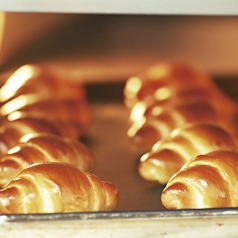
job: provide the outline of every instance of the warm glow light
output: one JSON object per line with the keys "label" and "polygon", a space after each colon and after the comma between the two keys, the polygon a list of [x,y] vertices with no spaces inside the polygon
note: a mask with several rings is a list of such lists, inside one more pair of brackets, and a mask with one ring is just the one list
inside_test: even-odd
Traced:
{"label": "warm glow light", "polygon": [[148,69],[147,74],[147,76],[151,79],[155,80],[156,79],[166,77],[164,76],[168,75],[169,70],[170,70],[168,66],[168,65],[165,64],[163,65],[156,66],[156,65]]}
{"label": "warm glow light", "polygon": [[29,65],[24,65],[26,66],[23,66],[13,73],[13,74],[7,81],[1,89],[0,94],[0,101],[4,101],[12,97],[19,88],[36,73],[36,68],[33,67]]}
{"label": "warm glow light", "polygon": [[21,144],[23,141],[24,143],[30,140],[34,135],[34,133],[30,133],[26,135],[21,138],[20,140]]}
{"label": "warm glow light", "polygon": [[8,102],[1,107],[1,115],[5,116],[29,104],[31,104],[39,100],[40,99],[36,96],[32,95],[22,95]]}
{"label": "warm glow light", "polygon": [[132,121],[134,121],[141,120],[141,119],[143,116],[146,109],[146,104],[143,102],[137,102],[133,107],[131,110],[130,119]]}
{"label": "warm glow light", "polygon": [[146,161],[149,156],[149,152],[147,153],[145,153],[145,154],[141,156],[140,161],[141,162],[142,162]]}
{"label": "warm glow light", "polygon": [[140,78],[138,77],[133,77],[129,78],[126,84],[126,88],[125,93],[128,98],[132,98],[136,96],[137,92],[141,89],[142,85],[142,82]]}
{"label": "warm glow light", "polygon": [[155,99],[160,100],[164,100],[169,98],[170,96],[171,98],[171,90],[167,87],[162,87],[158,89],[154,92],[154,95]]}
{"label": "warm glow light", "polygon": [[164,142],[160,140],[156,142],[152,147],[151,151],[156,151],[161,147],[161,143],[162,143]]}
{"label": "warm glow light", "polygon": [[8,154],[12,154],[17,152],[21,149],[19,148],[21,147],[17,146],[15,147],[14,147],[8,151]]}
{"label": "warm glow light", "polygon": [[170,136],[171,138],[176,137],[180,132],[181,134],[181,128],[180,127],[175,129],[171,132]]}
{"label": "warm glow light", "polygon": [[163,110],[161,106],[154,106],[151,111],[151,115],[154,116],[158,116],[160,113],[161,115],[161,113]]}
{"label": "warm glow light", "polygon": [[139,128],[141,128],[146,121],[146,118],[144,117],[142,117],[141,120],[134,122],[128,130],[127,133],[128,137],[133,137],[135,135]]}
{"label": "warm glow light", "polygon": [[22,113],[18,111],[14,112],[13,112],[9,114],[7,118],[8,118],[9,121],[12,121],[22,117]]}

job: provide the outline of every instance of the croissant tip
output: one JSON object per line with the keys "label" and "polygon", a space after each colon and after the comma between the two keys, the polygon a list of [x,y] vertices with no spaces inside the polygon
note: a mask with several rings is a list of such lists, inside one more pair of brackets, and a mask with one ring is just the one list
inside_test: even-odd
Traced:
{"label": "croissant tip", "polygon": [[153,158],[147,157],[147,159],[145,160],[142,159],[148,154],[144,154],[146,155],[142,156],[138,166],[138,170],[141,177],[146,180],[149,181],[156,181],[160,183],[161,184],[165,184],[163,180],[162,178],[161,180],[161,173],[163,173],[163,168],[160,168],[162,167],[156,165],[156,164],[153,160]]}
{"label": "croissant tip", "polygon": [[161,201],[164,207],[168,208],[169,209],[178,209],[185,208],[186,204],[184,204],[184,197],[186,197],[188,192],[186,187],[184,184],[180,183],[175,183],[165,188],[162,192],[161,197]]}
{"label": "croissant tip", "polygon": [[107,209],[108,211],[115,210],[118,204],[119,196],[118,190],[112,183],[107,181],[103,181],[104,187],[106,191],[107,199]]}
{"label": "croissant tip", "polygon": [[152,126],[148,125],[148,126],[143,127],[136,131],[133,136],[130,136],[129,134],[129,138],[132,144],[139,148],[141,150],[145,151],[149,151],[152,147],[160,138],[160,136],[158,132]]}

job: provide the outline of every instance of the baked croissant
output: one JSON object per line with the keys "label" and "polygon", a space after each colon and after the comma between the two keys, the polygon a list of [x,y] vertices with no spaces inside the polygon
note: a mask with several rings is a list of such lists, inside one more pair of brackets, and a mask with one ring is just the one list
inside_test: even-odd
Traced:
{"label": "baked croissant", "polygon": [[151,105],[155,101],[165,101],[171,98],[176,98],[176,94],[182,90],[197,87],[201,88],[210,89],[214,87],[214,82],[208,75],[201,71],[185,64],[166,61],[160,61],[145,70],[139,74],[131,77],[127,80],[124,89],[124,102],[127,107],[132,108],[136,102],[141,101],[145,102],[147,105]]}
{"label": "baked croissant", "polygon": [[0,157],[7,153],[7,151],[16,145],[22,137],[28,134],[37,133],[49,133],[64,137],[77,138],[81,137],[84,132],[82,125],[74,121],[66,120],[68,121],[60,120],[50,120],[42,118],[24,117],[26,118],[21,118],[11,121],[5,121],[0,127]]}
{"label": "baked croissant", "polygon": [[188,161],[196,156],[200,154],[204,154],[214,150],[223,149],[238,149],[237,138],[229,133],[224,129],[218,125],[206,123],[191,123],[181,127],[177,128],[172,132],[168,138],[160,140],[153,146],[151,150],[143,155],[140,159],[138,169],[140,174],[145,180],[152,181],[156,181],[162,184],[166,184],[172,175],[180,170],[183,165]]}
{"label": "baked croissant", "polygon": [[8,102],[2,106],[0,110],[1,114],[4,119],[8,118],[10,120],[28,116],[33,117],[43,117],[49,119],[74,120],[80,123],[86,129],[91,124],[92,118],[92,114],[91,109],[88,104],[86,100],[64,99],[56,100],[58,99],[38,100],[38,95],[34,96],[34,95],[24,95],[16,98]]}
{"label": "baked croissant", "polygon": [[0,214],[17,213],[49,213],[72,212],[99,211],[114,210],[118,203],[118,190],[112,183],[102,181],[95,175],[87,172],[83,172],[73,165],[62,163],[45,163],[41,164],[35,164],[25,169],[13,180],[4,189],[0,190]]}
{"label": "baked croissant", "polygon": [[208,102],[199,100],[191,102],[179,104],[172,107],[161,108],[161,112],[155,117],[149,117],[139,123],[140,122],[136,122],[132,124],[127,133],[129,139],[131,143],[135,148],[144,153],[149,151],[156,142],[164,138],[168,137],[171,132],[175,129],[188,123],[197,122],[206,122],[215,123],[221,126],[226,129],[230,132],[235,132],[236,130],[235,124],[232,119],[232,118],[224,120],[220,113],[215,110]]}
{"label": "baked croissant", "polygon": [[238,152],[229,150],[217,150],[206,154],[200,155],[189,161],[182,167],[182,169],[171,177],[161,195],[161,201],[164,206],[169,209],[205,208],[232,207],[238,207],[238,175],[237,171],[238,165]]}
{"label": "baked croissant", "polygon": [[[138,121],[143,120],[143,117],[147,118],[152,117],[156,117],[161,110],[161,108],[169,107],[173,107],[179,104],[191,102],[196,101],[207,101],[215,110],[219,112],[222,117],[223,117],[225,121],[227,117],[228,121],[230,118],[234,118],[237,112],[237,108],[234,102],[228,97],[224,93],[214,86],[209,88],[209,90],[206,88],[202,88],[195,85],[189,88],[181,89],[174,95],[170,97],[165,100],[154,100],[154,102],[148,105],[143,101],[137,101],[131,109],[129,118],[131,123]],[[226,108],[226,110],[223,109]]]}
{"label": "baked croissant", "polygon": [[24,95],[33,94],[38,95],[39,100],[54,99],[67,98],[80,100],[85,99],[86,95],[84,86],[80,83],[75,83],[65,79],[61,79],[57,78],[54,74],[49,72],[44,68],[40,66],[36,65],[24,65],[19,68],[9,77],[0,90],[0,104],[3,104],[19,96]]}
{"label": "baked croissant", "polygon": [[20,143],[8,151],[6,155],[0,158],[0,187],[2,188],[6,186],[10,181],[16,177],[19,172],[26,168],[30,165],[35,163],[54,162],[63,162],[73,164],[77,167],[84,171],[92,171],[94,164],[94,157],[91,151],[83,144],[76,139],[57,136],[52,134],[39,133],[37,134],[29,134],[20,139]]}

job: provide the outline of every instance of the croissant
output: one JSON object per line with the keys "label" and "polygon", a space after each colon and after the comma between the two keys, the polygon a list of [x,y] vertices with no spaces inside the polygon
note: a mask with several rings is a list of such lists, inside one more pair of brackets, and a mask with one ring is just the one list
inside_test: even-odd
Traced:
{"label": "croissant", "polygon": [[185,164],[180,171],[175,174],[171,177],[161,195],[161,201],[164,206],[169,209],[205,208],[232,207],[238,207],[238,194],[237,190],[238,184],[238,176],[237,172],[238,164],[238,152],[229,150],[216,150],[203,155],[199,155]]}
{"label": "croissant", "polygon": [[188,123],[197,122],[205,122],[214,123],[220,125],[224,128],[231,132],[236,132],[236,127],[233,118],[222,120],[224,119],[221,114],[214,109],[208,102],[199,100],[186,103],[179,104],[172,107],[161,108],[161,112],[155,117],[149,117],[141,121],[140,123],[138,122],[133,123],[128,130],[127,134],[131,144],[139,151],[144,152],[148,152],[156,142],[164,138],[168,137],[171,132],[175,129]]}
{"label": "croissant", "polygon": [[155,101],[165,101],[172,98],[176,98],[176,94],[182,90],[197,87],[201,88],[210,89],[214,87],[214,82],[208,75],[201,71],[190,66],[185,64],[166,61],[161,61],[151,66],[139,74],[131,77],[127,80],[123,90],[124,96],[124,102],[127,108],[132,108],[136,102],[141,101],[145,102],[147,105],[151,105]]}
{"label": "croissant", "polygon": [[74,165],[62,163],[44,163],[40,164],[35,164],[25,169],[13,180],[5,188],[0,191],[0,214],[17,213],[48,213],[71,212],[98,211],[114,210],[117,206],[118,202],[118,190],[112,183],[102,181],[95,175],[87,172],[83,172]]}
{"label": "croissant", "polygon": [[1,107],[0,111],[3,118],[2,121],[7,118],[11,120],[19,118],[28,116],[33,117],[43,117],[49,119],[74,120],[80,123],[86,129],[91,124],[92,118],[92,114],[91,109],[88,104],[86,100],[64,99],[56,100],[58,99],[38,100],[38,95],[34,96],[35,95],[22,95],[8,102]]}
{"label": "croissant", "polygon": [[65,98],[76,99],[78,100],[85,99],[86,95],[84,86],[80,83],[73,83],[72,81],[64,79],[59,79],[55,74],[51,73],[44,68],[38,65],[32,65],[24,65],[19,68],[9,77],[0,90],[0,104],[3,104],[19,96],[24,95],[33,94],[37,95],[40,100]]}
{"label": "croissant", "polygon": [[7,153],[7,151],[16,145],[22,137],[28,134],[37,133],[49,133],[64,137],[77,138],[81,137],[84,132],[81,124],[74,121],[67,120],[67,121],[56,119],[58,120],[50,120],[42,118],[24,117],[26,118],[21,118],[11,121],[6,121],[1,125],[0,130],[0,157]]}
{"label": "croissant", "polygon": [[161,184],[166,184],[172,175],[180,170],[183,165],[192,158],[200,154],[204,154],[214,150],[223,149],[237,149],[237,138],[229,133],[224,129],[218,125],[207,123],[190,123],[176,129],[172,131],[169,137],[161,140],[156,143],[149,152],[145,153],[140,159],[138,167],[139,173],[145,180],[152,181],[157,181]]}
{"label": "croissant", "polygon": [[[219,112],[222,117],[223,117],[225,121],[227,117],[228,121],[230,118],[234,118],[237,112],[237,108],[234,102],[221,91],[216,87],[210,87],[209,90],[206,88],[202,88],[195,85],[194,87],[184,88],[186,89],[181,89],[177,93],[170,97],[165,100],[155,100],[149,105],[143,101],[139,101],[135,103],[133,107],[131,108],[129,118],[131,123],[138,121],[143,120],[143,117],[147,118],[156,116],[161,110],[161,108],[170,107],[183,103],[186,103],[195,101],[199,101],[199,100],[208,102],[215,110]],[[224,111],[224,107],[226,110]]]}
{"label": "croissant", "polygon": [[17,145],[8,151],[8,153],[0,159],[0,187],[2,188],[6,186],[10,181],[16,177],[19,172],[26,168],[30,165],[35,163],[54,162],[63,162],[73,164],[79,168],[83,171],[92,171],[94,164],[94,157],[91,151],[83,144],[76,139],[57,136],[52,134],[39,133],[37,134],[29,134],[23,137]]}

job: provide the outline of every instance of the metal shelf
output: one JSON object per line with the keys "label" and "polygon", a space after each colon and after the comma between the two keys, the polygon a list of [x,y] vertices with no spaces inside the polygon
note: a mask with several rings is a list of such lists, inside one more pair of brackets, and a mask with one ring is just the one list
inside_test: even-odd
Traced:
{"label": "metal shelf", "polygon": [[134,0],[73,0],[63,0],[61,1],[55,0],[1,0],[0,5],[0,11],[11,12],[29,12],[74,13],[83,13],[106,14],[156,14],[185,15],[238,15],[238,1],[234,0],[227,1],[225,0],[197,0],[193,1],[183,0]]}

